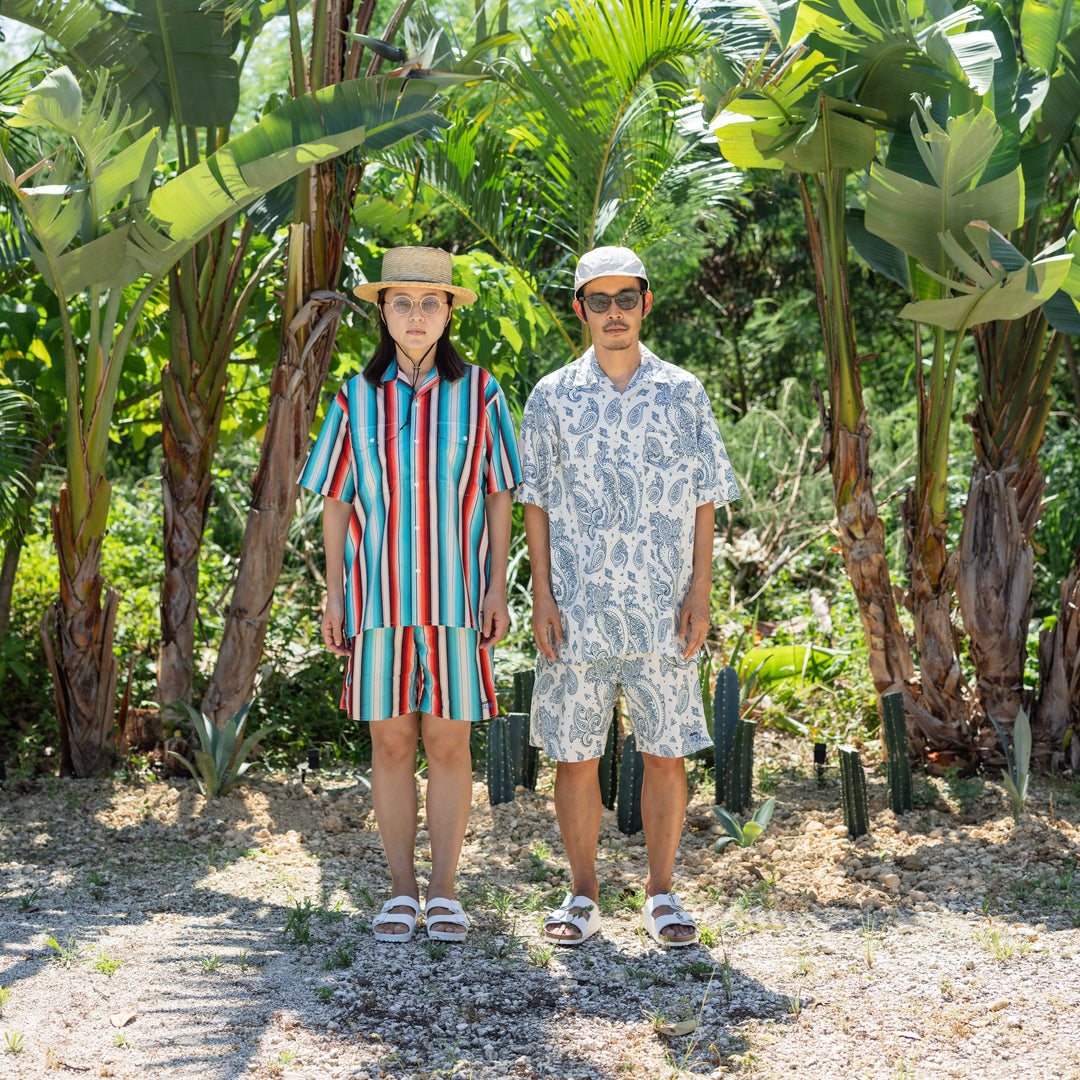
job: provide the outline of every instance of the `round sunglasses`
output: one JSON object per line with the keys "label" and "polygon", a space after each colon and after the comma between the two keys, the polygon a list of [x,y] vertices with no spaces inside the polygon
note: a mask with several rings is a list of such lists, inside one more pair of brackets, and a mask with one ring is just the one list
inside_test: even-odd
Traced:
{"label": "round sunglasses", "polygon": [[402,316],[411,315],[414,306],[419,305],[422,314],[429,316],[437,315],[446,305],[445,301],[434,295],[427,295],[418,300],[414,300],[408,296],[398,295],[388,302],[391,309],[395,314]]}
{"label": "round sunglasses", "polygon": [[612,300],[620,310],[628,311],[634,309],[638,304],[643,294],[641,290],[625,289],[612,296],[602,293],[595,293],[586,295],[581,298],[586,307],[594,313],[601,314],[609,310]]}

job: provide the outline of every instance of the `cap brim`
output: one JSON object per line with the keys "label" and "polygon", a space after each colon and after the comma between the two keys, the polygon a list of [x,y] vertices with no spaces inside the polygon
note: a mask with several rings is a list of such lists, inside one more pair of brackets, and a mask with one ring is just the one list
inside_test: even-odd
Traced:
{"label": "cap brim", "polygon": [[385,289],[396,288],[429,287],[433,290],[451,293],[454,299],[454,306],[466,306],[475,302],[478,298],[477,294],[471,290],[461,287],[438,282],[413,281],[387,281],[366,283],[356,286],[353,290],[354,294],[360,299],[373,302],[377,301],[379,293]]}

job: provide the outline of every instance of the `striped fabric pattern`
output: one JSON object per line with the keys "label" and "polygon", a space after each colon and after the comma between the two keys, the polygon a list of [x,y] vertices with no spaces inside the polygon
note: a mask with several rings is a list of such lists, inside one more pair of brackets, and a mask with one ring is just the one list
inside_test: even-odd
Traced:
{"label": "striped fabric pattern", "polygon": [[462,379],[445,382],[433,368],[416,392],[391,363],[380,386],[374,388],[359,374],[344,384],[332,404],[300,478],[300,484],[320,494],[353,504],[345,552],[346,635],[352,637],[364,630],[396,626],[440,626],[480,629],[480,607],[488,582],[488,539],[484,509],[485,495],[515,487],[522,478],[512,417],[500,387],[490,372],[469,364]]}
{"label": "striped fabric pattern", "polygon": [[420,711],[442,718],[475,722],[491,718],[498,711],[490,650],[479,648],[480,632],[468,629],[433,626],[407,626],[365,631],[355,639],[344,682],[341,705],[352,719],[370,722]]}

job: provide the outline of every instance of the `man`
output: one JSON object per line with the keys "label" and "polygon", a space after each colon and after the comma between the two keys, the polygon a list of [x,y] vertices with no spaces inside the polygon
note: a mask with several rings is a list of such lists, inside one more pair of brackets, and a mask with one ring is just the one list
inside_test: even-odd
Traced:
{"label": "man", "polygon": [[555,806],[573,878],[572,891],[543,924],[546,939],[577,946],[599,929],[596,859],[602,808],[597,765],[620,688],[645,764],[641,804],[649,863],[643,919],[645,929],[660,945],[685,946],[698,941],[698,929],[671,889],[671,876],[688,800],[684,756],[711,744],[704,717],[695,659],[709,628],[714,507],[739,497],[738,489],[705,390],[694,376],[656,357],[638,339],[653,300],[643,263],[626,247],[599,247],[580,258],[575,275],[574,311],[588,326],[594,344],[578,360],[540,380],[525,406],[521,435],[523,482],[514,495],[523,505],[534,590],[532,625],[538,650],[530,740],[557,761]]}

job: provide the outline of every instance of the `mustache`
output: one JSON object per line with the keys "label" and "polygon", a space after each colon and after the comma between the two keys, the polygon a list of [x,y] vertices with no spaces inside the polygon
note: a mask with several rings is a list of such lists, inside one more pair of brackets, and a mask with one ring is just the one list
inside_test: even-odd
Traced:
{"label": "mustache", "polygon": [[604,328],[605,330],[628,329],[628,325],[620,323],[608,323]]}

